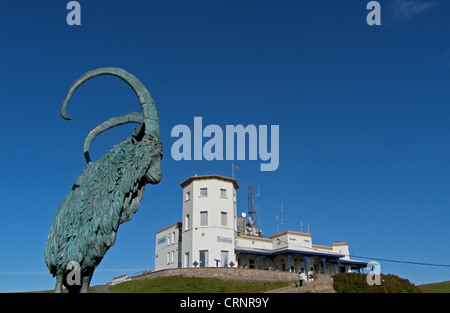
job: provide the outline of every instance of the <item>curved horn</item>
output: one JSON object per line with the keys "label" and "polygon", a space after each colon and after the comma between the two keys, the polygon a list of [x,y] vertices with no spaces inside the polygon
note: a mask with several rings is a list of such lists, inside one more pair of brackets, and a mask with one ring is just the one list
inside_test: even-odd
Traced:
{"label": "curved horn", "polygon": [[69,90],[63,102],[61,109],[61,115],[65,120],[70,120],[71,118],[67,113],[67,105],[76,89],[86,81],[94,77],[101,75],[111,75],[119,77],[123,80],[133,89],[137,96],[143,112],[143,121],[145,133],[149,134],[158,139],[160,138],[159,120],[154,101],[145,86],[135,76],[120,68],[106,67],[104,68],[99,68],[88,72],[83,75],[77,80],[74,83]]}
{"label": "curved horn", "polygon": [[129,123],[136,123],[143,124],[143,113],[132,112],[130,114],[112,118],[106,121],[99,125],[88,134],[85,140],[83,148],[83,152],[87,163],[90,163],[91,161],[89,154],[90,145],[95,138],[100,134],[107,130],[117,126]]}

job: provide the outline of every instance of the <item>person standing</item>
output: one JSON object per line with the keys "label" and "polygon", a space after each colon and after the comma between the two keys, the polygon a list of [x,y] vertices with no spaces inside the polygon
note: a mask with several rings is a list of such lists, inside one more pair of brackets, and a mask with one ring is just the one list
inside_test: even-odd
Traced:
{"label": "person standing", "polygon": [[315,274],[314,269],[315,268],[311,267],[309,273],[308,271],[308,275],[309,281],[314,281],[315,277]]}
{"label": "person standing", "polygon": [[306,278],[306,275],[302,272],[300,272],[299,277],[299,283],[300,287],[302,286],[303,282]]}

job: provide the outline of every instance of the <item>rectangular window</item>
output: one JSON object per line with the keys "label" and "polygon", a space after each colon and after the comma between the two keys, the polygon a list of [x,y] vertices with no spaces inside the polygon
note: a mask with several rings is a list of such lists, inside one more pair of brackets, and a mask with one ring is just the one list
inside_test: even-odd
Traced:
{"label": "rectangular window", "polygon": [[167,256],[166,261],[167,264],[170,264],[170,252],[167,252]]}
{"label": "rectangular window", "polygon": [[220,189],[220,197],[226,198],[226,189]]}
{"label": "rectangular window", "polygon": [[200,255],[200,267],[206,267],[210,266],[208,264],[208,250],[201,250],[199,251]]}
{"label": "rectangular window", "polygon": [[185,201],[189,201],[191,197],[190,196],[190,191],[188,191],[187,193],[186,191]]}
{"label": "rectangular window", "polygon": [[207,188],[200,188],[200,196],[202,197],[206,197],[207,195]]}
{"label": "rectangular window", "polygon": [[175,232],[172,232],[171,235],[171,242],[174,243],[175,243]]}
{"label": "rectangular window", "polygon": [[170,259],[171,263],[174,263],[174,251],[172,251],[171,254],[171,261]]}
{"label": "rectangular window", "polygon": [[185,261],[184,259],[185,263],[185,268],[189,268],[190,266],[190,261],[189,252],[185,253]]}
{"label": "rectangular window", "polygon": [[188,213],[185,217],[185,230],[189,230],[191,227],[190,220],[190,216]]}
{"label": "rectangular window", "polygon": [[221,212],[221,226],[227,226],[227,212]]}
{"label": "rectangular window", "polygon": [[207,211],[204,211],[200,212],[200,226],[208,226],[208,213]]}
{"label": "rectangular window", "polygon": [[224,267],[228,267],[228,251],[221,251],[221,265]]}

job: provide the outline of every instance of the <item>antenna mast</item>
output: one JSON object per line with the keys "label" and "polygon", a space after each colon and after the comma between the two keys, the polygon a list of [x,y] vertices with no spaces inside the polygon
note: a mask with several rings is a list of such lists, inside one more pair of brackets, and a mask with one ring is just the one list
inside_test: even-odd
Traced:
{"label": "antenna mast", "polygon": [[256,206],[255,199],[256,195],[255,194],[255,190],[254,186],[250,185],[248,187],[247,185],[248,204],[249,227],[257,227],[257,223],[256,212],[257,208]]}
{"label": "antenna mast", "polygon": [[277,229],[277,233],[279,232],[278,225],[281,224],[282,226],[283,222],[283,219],[279,220],[279,215],[283,214],[283,205],[281,202],[281,210],[280,212],[276,214],[276,219]]}
{"label": "antenna mast", "polygon": [[[309,222],[307,225],[307,233],[311,233],[310,232]],[[301,220],[300,225],[301,232],[303,232],[303,225]]]}
{"label": "antenna mast", "polygon": [[263,236],[261,231],[258,227],[257,212],[258,207],[257,206],[255,200],[256,197],[259,196],[259,185],[258,188],[258,194],[255,194],[255,187],[252,185],[248,185],[247,187],[248,205],[248,220],[247,224],[249,233],[251,235],[262,237]]}

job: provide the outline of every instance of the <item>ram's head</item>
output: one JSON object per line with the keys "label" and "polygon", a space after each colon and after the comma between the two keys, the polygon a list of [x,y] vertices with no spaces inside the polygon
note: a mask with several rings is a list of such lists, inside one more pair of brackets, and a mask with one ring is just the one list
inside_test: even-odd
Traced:
{"label": "ram's head", "polygon": [[142,113],[133,112],[129,114],[112,118],[104,122],[92,130],[85,139],[83,150],[87,163],[92,163],[89,154],[89,149],[92,142],[98,135],[107,130],[117,126],[129,123],[137,123],[142,125],[137,128],[133,134],[133,141],[142,141],[154,147],[150,166],[143,179],[143,183],[158,184],[162,176],[160,162],[162,158],[162,145],[160,141],[160,135],[159,120],[154,101],[145,86],[133,75],[120,68],[108,68],[101,68],[88,72],[75,81],[65,97],[61,110],[61,116],[68,121],[72,119],[67,113],[67,106],[73,94],[79,86],[91,78],[101,75],[111,75],[116,76],[122,79],[135,91],[142,109]]}

